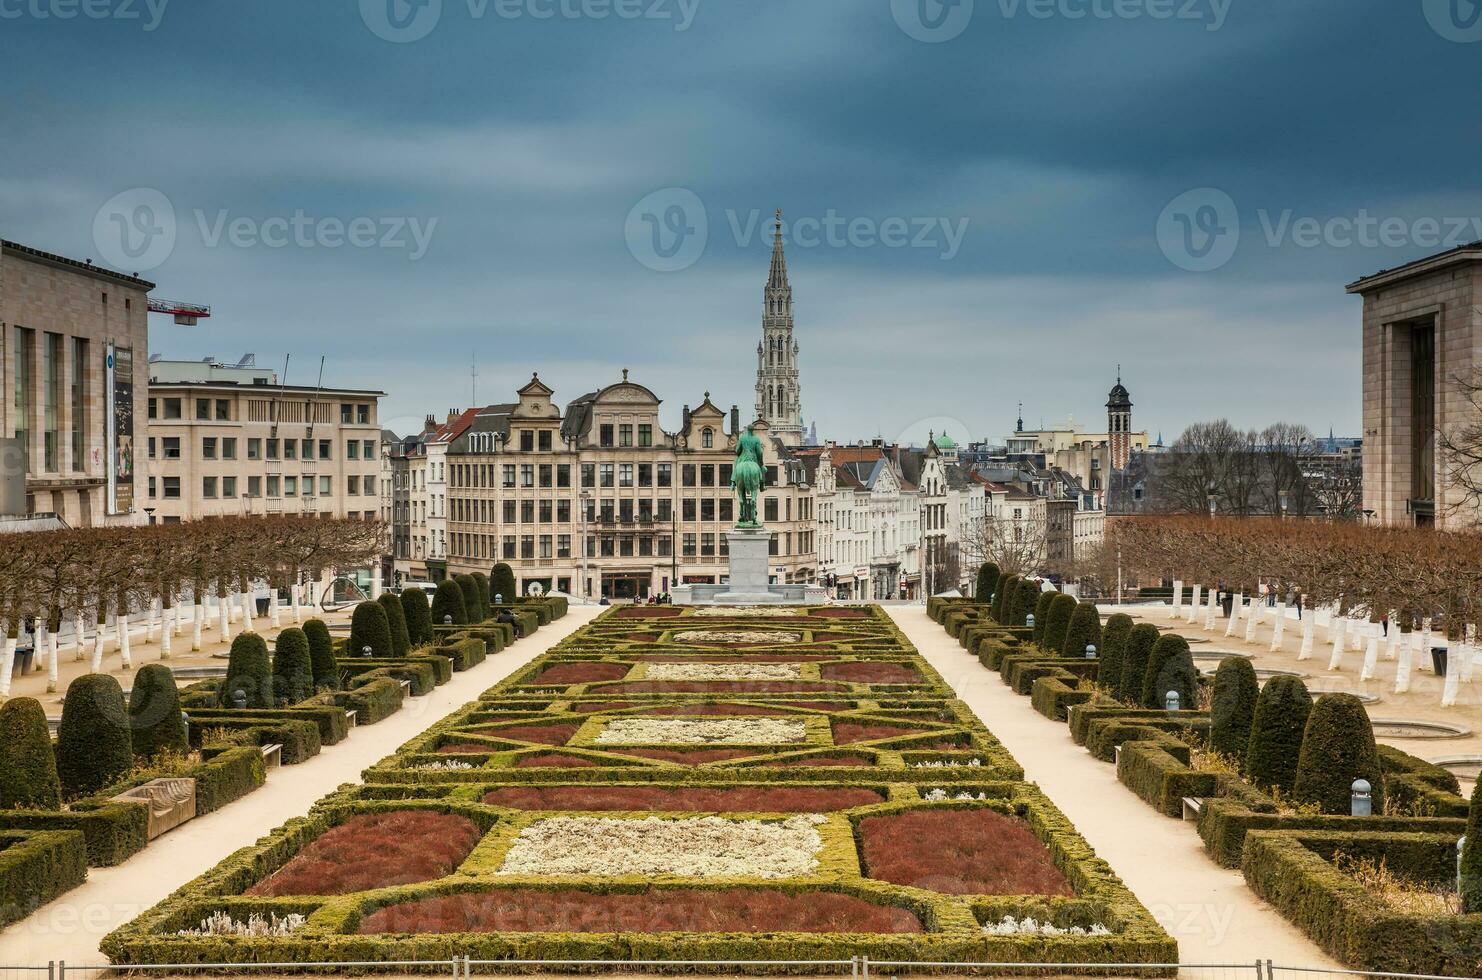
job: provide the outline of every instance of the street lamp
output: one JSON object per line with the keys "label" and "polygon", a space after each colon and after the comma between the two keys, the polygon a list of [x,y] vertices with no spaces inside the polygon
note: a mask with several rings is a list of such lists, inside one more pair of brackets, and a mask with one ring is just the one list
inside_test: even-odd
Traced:
{"label": "street lamp", "polygon": [[1215,517],[1217,509],[1217,497],[1215,491],[1215,485],[1214,481],[1210,481],[1207,486],[1207,500],[1209,513],[1211,518]]}
{"label": "street lamp", "polygon": [[1285,520],[1287,516],[1289,501],[1289,495],[1287,490],[1284,489],[1279,492],[1279,506],[1281,518]]}

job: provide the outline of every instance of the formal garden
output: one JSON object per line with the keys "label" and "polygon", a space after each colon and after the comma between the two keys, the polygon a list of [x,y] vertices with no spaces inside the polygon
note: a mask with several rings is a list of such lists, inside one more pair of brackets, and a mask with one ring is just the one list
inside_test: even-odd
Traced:
{"label": "formal garden", "polygon": [[[1162,964],[1177,962],[1177,945],[995,739],[877,607],[797,607],[766,611],[637,605],[612,609],[364,772],[364,784],[341,787],[105,938],[101,949],[117,964],[356,961],[539,960],[753,961],[725,972],[788,971],[785,961],[871,959],[915,961]],[[440,663],[490,637],[489,625],[438,624],[438,594],[431,610]]]}
{"label": "formal garden", "polygon": [[[1262,679],[1244,656],[1229,656],[1210,674],[1199,671],[1186,637],[1117,611],[1104,618],[1096,606],[985,564],[976,591],[983,599],[932,599],[928,612],[974,657],[1045,716],[1066,723],[1066,736],[1115,769],[1118,781],[1168,818],[1194,820],[1210,861],[1241,871],[1249,887],[1336,959],[1357,969],[1472,977],[1482,968],[1482,790],[1464,799],[1454,773],[1395,748],[1377,744],[1365,703],[1351,693],[1312,695],[1300,677],[1281,674]],[[1360,601],[1359,578],[1352,577],[1344,610],[1393,607],[1433,610],[1413,590],[1396,585]],[[1238,532],[1209,530],[1210,522],[1171,522],[1169,535],[1225,534],[1232,543]],[[1461,611],[1453,604],[1448,629],[1456,632]],[[1150,551],[1154,531],[1138,529]]]}

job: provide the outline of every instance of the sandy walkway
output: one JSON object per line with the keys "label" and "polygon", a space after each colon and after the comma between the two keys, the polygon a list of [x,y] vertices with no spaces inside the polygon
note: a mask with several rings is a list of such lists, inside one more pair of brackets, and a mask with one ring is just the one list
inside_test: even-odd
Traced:
{"label": "sandy walkway", "polygon": [[1065,724],[1046,719],[971,656],[918,606],[893,606],[887,610],[918,650],[1021,763],[1028,779],[1038,784],[1179,942],[1181,961],[1199,964],[1249,964],[1260,958],[1297,966],[1336,967],[1336,963],[1248,889],[1240,872],[1219,868],[1207,856],[1193,826],[1160,815],[1117,781],[1114,766],[1098,761],[1073,742]]}
{"label": "sandy walkway", "polygon": [[79,966],[105,963],[96,947],[103,936],[148,908],[237,849],[248,845],[289,818],[305,813],[314,802],[340,784],[360,781],[360,772],[540,654],[596,616],[603,607],[572,605],[568,614],[470,671],[453,675],[453,680],[421,698],[409,699],[401,711],[375,725],[353,730],[350,738],[302,764],[273,770],[265,786],[216,813],[191,821],[161,837],[119,867],[90,869],[87,883],[0,932],[0,965],[34,965],[62,959]]}

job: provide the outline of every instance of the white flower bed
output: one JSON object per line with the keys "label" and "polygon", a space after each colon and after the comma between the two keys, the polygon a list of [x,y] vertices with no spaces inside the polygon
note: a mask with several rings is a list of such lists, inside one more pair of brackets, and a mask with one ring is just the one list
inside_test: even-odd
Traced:
{"label": "white flower bed", "polygon": [[988,799],[986,793],[981,791],[975,794],[968,791],[960,791],[950,796],[947,790],[940,788],[933,788],[923,797],[929,801],[937,801],[956,800],[961,801],[984,800]]}
{"label": "white flower bed", "polygon": [[801,743],[807,739],[806,723],[801,719],[754,717],[734,718],[682,719],[650,718],[623,718],[611,720],[593,740],[597,745],[766,745]]}
{"label": "white flower bed", "polygon": [[1100,923],[1094,924],[1088,928],[1079,926],[1059,927],[1030,918],[1018,919],[1009,915],[997,922],[986,923],[982,927],[982,932],[991,935],[1031,935],[1054,936],[1105,936],[1111,934],[1109,929]]}
{"label": "white flower bed", "polygon": [[798,616],[798,612],[790,608],[770,606],[742,607],[734,606],[708,606],[697,608],[692,615],[699,617],[769,618],[783,618]]}
{"label": "white flower bed", "polygon": [[551,875],[572,874],[605,876],[669,874],[692,878],[748,876],[772,879],[807,875],[817,870],[822,840],[815,827],[825,819],[817,814],[796,816],[780,822],[703,817],[667,820],[654,817],[643,819],[560,817],[541,820],[522,831],[497,872],[502,875]]}
{"label": "white flower bed", "polygon": [[735,643],[791,644],[802,642],[802,634],[795,632],[755,630],[687,630],[675,633],[674,638],[677,642],[688,643],[730,644]]}
{"label": "white flower bed", "polygon": [[649,680],[676,681],[742,681],[795,680],[801,677],[801,664],[693,663],[656,663],[648,665],[645,677]]}
{"label": "white flower bed", "polygon": [[981,760],[976,758],[971,758],[965,762],[954,760],[945,760],[927,761],[909,764],[909,768],[954,768],[966,766],[971,767],[979,767],[983,764]]}
{"label": "white flower bed", "polygon": [[437,772],[442,771],[460,771],[471,770],[475,767],[468,762],[456,761],[442,761],[417,765],[411,768],[417,771]]}
{"label": "white flower bed", "polygon": [[306,918],[302,913],[288,913],[280,918],[276,913],[271,913],[266,917],[259,913],[253,913],[244,921],[234,919],[228,912],[218,911],[203,919],[198,928],[178,930],[176,934],[180,936],[240,936],[261,937],[286,936],[305,924]]}

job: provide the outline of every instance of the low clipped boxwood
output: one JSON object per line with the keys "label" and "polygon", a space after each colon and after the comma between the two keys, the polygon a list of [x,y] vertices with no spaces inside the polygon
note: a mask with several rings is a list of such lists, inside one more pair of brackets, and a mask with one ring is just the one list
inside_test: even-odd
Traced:
{"label": "low clipped boxwood", "polygon": [[1096,645],[1099,654],[1102,646],[1102,631],[1099,611],[1093,602],[1081,601],[1076,604],[1070,618],[1060,652],[1063,656],[1070,657],[1084,658],[1088,645]]}
{"label": "low clipped boxwood", "polygon": [[386,613],[391,638],[392,656],[403,657],[407,655],[411,646],[409,631],[400,598],[392,593],[384,593],[377,601]]}
{"label": "low clipped boxwood", "polygon": [[1032,633],[1032,639],[1035,644],[1043,646],[1045,632],[1049,617],[1049,609],[1058,593],[1052,590],[1044,590],[1036,601],[1033,614],[1035,618]]}
{"label": "low clipped boxwood", "polygon": [[1101,687],[1108,691],[1114,691],[1120,680],[1126,643],[1134,624],[1130,616],[1124,613],[1115,613],[1107,619],[1102,632],[1102,643],[1099,648],[1100,662],[1097,679]]}
{"label": "low clipped boxwood", "polygon": [[218,706],[226,708],[234,707],[234,701],[239,691],[245,698],[248,709],[273,708],[275,704],[269,656],[265,641],[258,633],[249,632],[240,634],[233,640],[229,655],[227,675],[218,692]]}
{"label": "low clipped boxwood", "polygon": [[999,566],[992,562],[984,562],[979,567],[976,578],[975,587],[975,597],[981,604],[989,601],[1001,572]]}
{"label": "low clipped boxwood", "polygon": [[453,581],[460,590],[464,606],[465,624],[477,624],[488,618],[488,605],[481,605],[481,598],[476,580],[471,575],[464,574],[455,576]]}
{"label": "low clipped boxwood", "polygon": [[1288,675],[1276,675],[1268,681],[1257,698],[1245,762],[1245,774],[1257,786],[1290,794],[1295,781],[1297,764],[1309,715],[1312,708],[1312,699],[1302,679]]}
{"label": "low clipped boxwood", "polygon": [[134,764],[129,718],[120,685],[114,677],[104,674],[86,674],[72,681],[65,695],[56,747],[58,776],[65,795],[73,798],[97,792],[111,785],[129,774]]}
{"label": "low clipped boxwood", "polygon": [[324,688],[333,689],[339,687],[339,672],[334,651],[334,643],[327,626],[323,621],[316,618],[305,622],[302,629],[308,643],[312,675],[315,690]]}
{"label": "low clipped boxwood", "polygon": [[1063,593],[1058,593],[1051,599],[1043,639],[1040,646],[1049,652],[1057,654],[1063,653],[1067,630],[1078,603],[1074,597]]}
{"label": "low clipped boxwood", "polygon": [[128,708],[132,733],[132,749],[136,758],[143,760],[163,754],[186,754],[189,749],[184,718],[174,675],[170,669],[160,664],[148,664],[135,674],[129,697]]}
{"label": "low clipped boxwood", "polygon": [[1217,668],[1214,680],[1211,707],[1211,750],[1233,760],[1242,767],[1248,754],[1250,738],[1260,687],[1255,671],[1247,657],[1226,657]]}
{"label": "low clipped boxwood", "polygon": [[61,804],[61,790],[48,722],[42,705],[34,698],[16,697],[0,705],[0,810],[20,809],[57,810]]}
{"label": "low clipped boxwood", "polygon": [[463,592],[456,582],[448,579],[439,583],[431,604],[431,621],[434,628],[447,624],[456,625],[465,625],[468,621]]}
{"label": "low clipped boxwood", "polygon": [[1153,645],[1144,675],[1141,702],[1145,709],[1165,708],[1168,692],[1177,692],[1181,710],[1195,709],[1198,705],[1198,672],[1193,662],[1188,642],[1179,634],[1164,634]]}
{"label": "low clipped boxwood", "polygon": [[1372,791],[1374,812],[1383,812],[1383,778],[1371,723],[1362,701],[1352,694],[1325,694],[1316,701],[1307,719],[1292,795],[1298,802],[1318,804],[1325,814],[1341,815],[1351,812],[1352,783],[1360,779],[1368,781]]}
{"label": "low clipped boxwood", "polygon": [[351,629],[347,645],[348,656],[361,656],[366,647],[370,648],[369,657],[384,658],[394,656],[389,622],[384,608],[378,602],[366,601],[358,604],[352,614]]}
{"label": "low clipped boxwood", "polygon": [[489,577],[489,590],[490,600],[494,601],[493,596],[502,596],[502,602],[509,602],[518,597],[518,589],[513,571],[510,565],[504,562],[499,562],[492,567]]}
{"label": "low clipped boxwood", "polygon": [[303,630],[292,626],[281,631],[276,640],[272,665],[275,699],[289,705],[297,704],[311,696],[315,691],[312,656],[308,638]]}
{"label": "low clipped boxwood", "polygon": [[18,920],[67,891],[83,883],[87,873],[87,850],[84,835],[76,830],[59,829],[30,831],[0,830],[0,929]]}
{"label": "low clipped boxwood", "polygon": [[398,596],[401,604],[411,646],[418,647],[433,641],[431,612],[425,591],[421,588],[407,587]]}

